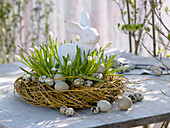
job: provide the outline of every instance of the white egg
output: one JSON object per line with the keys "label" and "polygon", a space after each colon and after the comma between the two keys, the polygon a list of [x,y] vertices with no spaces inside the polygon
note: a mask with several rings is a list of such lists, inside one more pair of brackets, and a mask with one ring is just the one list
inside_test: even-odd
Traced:
{"label": "white egg", "polygon": [[64,114],[65,116],[66,112],[67,107],[66,106],[62,106],[61,108],[60,106],[60,113]]}
{"label": "white egg", "polygon": [[55,80],[55,85],[54,86],[55,90],[59,91],[60,90],[68,90],[69,88],[68,84],[65,82],[61,80],[57,80],[56,82]]}
{"label": "white egg", "polygon": [[61,80],[65,80],[67,79],[63,78],[65,76],[59,74],[55,74],[54,77],[54,79],[61,78],[63,79],[59,79]]}
{"label": "white egg", "polygon": [[122,110],[128,110],[128,108],[130,108],[132,104],[132,103],[131,99],[127,97],[124,97],[120,99],[118,103],[118,107]]}
{"label": "white egg", "polygon": [[144,96],[140,93],[135,93],[134,96],[138,99],[136,100],[140,101],[144,99]]}
{"label": "white egg", "polygon": [[66,108],[66,113],[65,111],[66,116],[73,116],[74,112],[73,108]]}
{"label": "white egg", "polygon": [[29,83],[31,79],[31,75],[29,74],[25,74],[23,77],[23,82],[25,83]]}
{"label": "white egg", "polygon": [[101,64],[97,69],[95,72],[98,73],[103,73],[103,75],[106,71],[106,69],[104,65],[105,64]]}
{"label": "white egg", "polygon": [[97,107],[101,108],[100,109],[100,111],[105,112],[109,111],[112,107],[112,106],[108,101],[104,100],[100,100],[97,104]]}
{"label": "white egg", "polygon": [[91,107],[91,113],[95,114],[99,113],[100,110],[99,107]]}
{"label": "white egg", "polygon": [[74,85],[77,85],[75,86],[79,85],[83,85],[84,84],[84,80],[82,79],[75,79],[74,81]]}

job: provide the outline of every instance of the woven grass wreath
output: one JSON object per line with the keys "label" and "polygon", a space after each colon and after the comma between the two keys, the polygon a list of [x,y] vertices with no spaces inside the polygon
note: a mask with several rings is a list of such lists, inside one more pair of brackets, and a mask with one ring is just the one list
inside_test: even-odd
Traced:
{"label": "woven grass wreath", "polygon": [[24,101],[34,106],[43,106],[51,108],[59,108],[64,105],[65,106],[76,108],[89,108],[96,105],[99,100],[106,100],[110,102],[116,100],[118,95],[122,95],[122,94],[125,90],[124,84],[122,82],[122,78],[117,77],[113,77],[108,81],[104,83],[99,82],[95,85],[92,87],[85,87],[81,85],[76,87],[71,87],[69,90],[57,91],[51,87],[46,84],[41,84],[41,83],[37,81],[33,81],[28,84],[25,84],[22,79],[22,75],[16,81],[14,85],[15,91],[20,95],[23,100]]}
{"label": "woven grass wreath", "polygon": [[[43,44],[38,47],[33,45],[33,48],[30,48],[30,54],[20,47],[25,54],[21,54],[21,57],[17,55],[15,56],[17,60],[28,66],[31,69],[28,71],[21,67],[20,67],[26,74],[22,75],[15,81],[14,86],[14,93],[17,98],[16,93],[17,92],[21,98],[18,98],[19,100],[24,101],[32,105],[37,106],[43,106],[51,108],[59,108],[64,105],[65,106],[76,108],[88,108],[96,105],[99,100],[106,100],[110,102],[114,101],[118,96],[123,94],[126,89],[126,85],[124,84],[126,80],[122,75],[115,75],[115,73],[121,70],[116,68],[111,68],[115,62],[114,58],[117,55],[111,56],[104,55],[104,50],[111,45],[107,44],[105,48],[99,50],[99,51],[95,50],[91,52],[86,53],[83,50],[83,62],[82,59],[82,54],[81,49],[77,47],[77,51],[75,60],[71,63],[69,53],[66,58],[63,55],[64,64],[60,61],[57,49],[57,40],[53,41],[49,35],[49,40],[48,44]],[[57,86],[58,81],[62,81],[67,84],[69,88],[65,90],[58,90],[54,87]],[[93,84],[89,86],[86,86],[80,83],[80,82],[76,84],[76,80],[91,81]],[[101,64],[104,68],[104,73],[96,72],[101,66]],[[99,77],[94,76],[95,73],[100,73]],[[55,78],[56,74],[61,77]],[[49,80],[42,82],[42,79]]]}

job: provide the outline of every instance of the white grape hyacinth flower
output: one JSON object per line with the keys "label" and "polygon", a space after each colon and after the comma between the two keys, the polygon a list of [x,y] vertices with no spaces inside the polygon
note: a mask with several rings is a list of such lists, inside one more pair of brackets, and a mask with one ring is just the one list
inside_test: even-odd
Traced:
{"label": "white grape hyacinth flower", "polygon": [[21,57],[19,55],[15,55],[15,60],[19,62],[21,61]]}
{"label": "white grape hyacinth flower", "polygon": [[57,72],[57,70],[54,66],[51,70],[55,72],[56,70]]}
{"label": "white grape hyacinth flower", "polygon": [[34,51],[40,50],[38,48],[38,46],[34,46]]}
{"label": "white grape hyacinth flower", "polygon": [[51,30],[48,34],[49,38],[50,36],[52,40],[53,37],[53,34]]}
{"label": "white grape hyacinth flower", "polygon": [[29,48],[29,51],[32,53],[34,53],[34,48]]}
{"label": "white grape hyacinth flower", "polygon": [[88,57],[88,61],[92,61],[93,57],[92,59],[92,56],[88,56],[87,59]]}
{"label": "white grape hyacinth flower", "polygon": [[97,56],[93,56],[93,60],[96,60],[98,57]]}
{"label": "white grape hyacinth flower", "polygon": [[67,65],[71,65],[72,64],[70,60],[69,62],[68,60]]}

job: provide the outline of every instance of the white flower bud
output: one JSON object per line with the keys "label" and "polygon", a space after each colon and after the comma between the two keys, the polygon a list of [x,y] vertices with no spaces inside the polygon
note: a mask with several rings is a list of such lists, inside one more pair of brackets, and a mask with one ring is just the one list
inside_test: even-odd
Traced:
{"label": "white flower bud", "polygon": [[19,62],[21,61],[21,57],[19,55],[15,55],[15,60]]}
{"label": "white flower bud", "polygon": [[68,60],[67,65],[71,65],[71,61],[69,61]]}
{"label": "white flower bud", "polygon": [[32,53],[34,53],[34,48],[29,48],[29,51]]}
{"label": "white flower bud", "polygon": [[39,50],[37,46],[34,46],[34,51]]}
{"label": "white flower bud", "polygon": [[55,72],[57,70],[54,66],[51,70]]}
{"label": "white flower bud", "polygon": [[47,57],[47,62],[49,62],[49,57]]}
{"label": "white flower bud", "polygon": [[88,61],[92,61],[93,57],[92,59],[92,56],[88,56],[87,59],[88,57]]}
{"label": "white flower bud", "polygon": [[51,30],[48,34],[48,36],[52,39],[53,38],[53,34]]}
{"label": "white flower bud", "polygon": [[97,56],[93,56],[93,60],[96,60],[98,57]]}

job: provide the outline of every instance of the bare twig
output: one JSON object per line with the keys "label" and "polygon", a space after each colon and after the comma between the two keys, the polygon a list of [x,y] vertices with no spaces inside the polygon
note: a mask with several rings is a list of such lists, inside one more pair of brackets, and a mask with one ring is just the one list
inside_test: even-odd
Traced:
{"label": "bare twig", "polygon": [[[127,9],[127,13],[128,15],[127,14],[128,18],[128,24],[130,25],[131,24],[130,21],[130,15],[129,2],[130,1],[126,0]],[[132,53],[132,44],[131,35],[131,31],[129,31],[129,48],[131,49],[128,51]]]}
{"label": "bare twig", "polygon": [[169,75],[170,73],[167,71],[170,70],[170,67],[169,67],[163,63],[160,59],[156,58],[147,48],[144,44],[143,42],[142,45],[148,53],[162,64],[165,68],[165,69]]}
{"label": "bare twig", "polygon": [[155,34],[155,30],[154,25],[155,27],[155,19],[154,15],[155,5],[154,0],[151,0],[150,5],[151,3],[152,17],[152,25],[153,23],[152,28],[153,42],[153,55],[156,56],[156,47]]}

